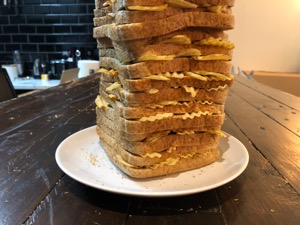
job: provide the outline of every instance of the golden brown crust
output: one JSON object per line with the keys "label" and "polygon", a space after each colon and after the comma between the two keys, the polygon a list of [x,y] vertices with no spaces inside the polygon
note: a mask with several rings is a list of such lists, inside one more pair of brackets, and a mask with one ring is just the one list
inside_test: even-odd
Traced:
{"label": "golden brown crust", "polygon": [[114,48],[119,49],[125,51],[134,51],[137,49],[142,49],[146,46],[150,45],[154,45],[164,40],[172,37],[178,35],[184,35],[188,37],[193,42],[209,38],[220,38],[223,40],[228,40],[228,35],[223,31],[218,29],[212,28],[206,28],[190,27],[184,29],[159,36],[142,39],[131,40],[125,41],[114,41],[106,37],[100,38],[97,39],[98,47],[99,49]]}
{"label": "golden brown crust", "polygon": [[145,105],[137,107],[125,107],[122,103],[118,101],[112,100],[104,93],[100,96],[102,96],[104,100],[108,102],[108,104],[114,109],[109,108],[102,113],[109,113],[114,114],[110,111],[114,111],[117,115],[126,119],[138,119],[144,117],[156,115],[156,114],[167,113],[181,114],[188,113],[203,111],[203,112],[207,111],[211,112],[215,114],[220,114],[224,113],[224,105],[220,104],[207,103],[195,102],[188,102],[182,103],[175,105],[155,106],[149,105],[150,106]]}
{"label": "golden brown crust", "polygon": [[[129,6],[137,6],[135,5],[144,6],[155,6],[164,4],[166,2],[163,0],[146,0],[148,1],[142,0],[116,0],[115,2],[114,0],[113,6],[114,10],[119,10]],[[227,5],[231,7],[235,5],[234,4],[235,0],[186,0],[189,2],[196,4],[201,7],[202,6],[208,6]],[[106,0],[96,0],[95,3],[96,8],[102,8],[104,3],[108,1]]]}
{"label": "golden brown crust", "polygon": [[188,71],[202,70],[207,71],[213,71],[219,73],[226,74],[230,74],[232,65],[230,62],[224,61],[198,61],[188,58],[176,58],[172,60],[168,61],[149,61],[137,63],[126,65],[120,63],[117,59],[106,57],[101,57],[99,61],[99,66],[108,69],[115,69],[123,79],[127,78],[128,79],[133,79],[140,78],[156,74],[169,72]]}
{"label": "golden brown crust", "polygon": [[233,82],[233,77],[223,81],[217,80],[206,81],[190,77],[191,76],[185,76],[182,78],[169,78],[169,80],[160,80],[141,78],[143,79],[123,79],[120,77],[102,74],[101,81],[103,87],[107,87],[116,82],[120,83],[124,89],[125,89],[129,92],[143,92],[148,91],[152,89],[163,90],[161,89],[182,87],[184,86],[193,87],[197,89],[208,89],[217,88],[221,86],[227,85],[229,88]]}
{"label": "golden brown crust", "polygon": [[125,132],[129,134],[140,134],[151,133],[161,131],[181,129],[191,129],[195,127],[202,127],[222,125],[224,121],[224,114],[212,115],[203,115],[199,117],[194,117],[193,119],[187,118],[189,119],[184,119],[180,116],[174,116],[166,118],[154,120],[155,121],[150,121],[128,120],[123,118],[116,114],[102,112],[98,110],[97,113],[97,122],[102,123],[107,123],[107,118],[114,121],[117,125],[120,130]]}
{"label": "golden brown crust", "polygon": [[160,56],[161,55],[165,56],[166,55],[173,55],[177,56],[183,51],[189,49],[196,49],[200,51],[202,56],[214,54],[223,54],[228,56],[232,59],[232,51],[233,50],[219,47],[205,46],[196,45],[192,44],[188,45],[182,45],[174,44],[168,43],[170,44],[159,44],[142,48],[137,48],[133,51],[126,50],[126,51],[121,50],[112,48],[103,49],[99,49],[99,58],[104,57],[109,57],[117,59],[122,63],[126,64],[138,61],[140,56],[144,53],[149,53]]}
{"label": "golden brown crust", "polygon": [[151,21],[147,21],[142,23],[137,23],[121,25],[107,24],[99,27],[95,27],[93,34],[94,38],[108,37],[113,40],[118,41],[130,40],[137,39],[146,38],[163,35],[172,32],[188,27],[212,27],[225,30],[232,29],[234,26],[234,17],[229,14],[222,14],[202,12],[187,12],[179,15],[175,15],[164,19]]}
{"label": "golden brown crust", "polygon": [[160,176],[190,170],[202,167],[212,163],[216,161],[220,157],[220,152],[218,148],[206,149],[204,150],[196,156],[191,158],[180,158],[179,162],[174,165],[166,165],[159,167],[155,169],[147,167],[146,168],[142,167],[136,167],[132,168],[124,164],[118,160],[118,152],[103,139],[100,136],[100,142],[106,153],[112,162],[120,169],[125,173],[130,176],[136,178],[147,178]]}
{"label": "golden brown crust", "polygon": [[97,123],[97,133],[99,136],[108,137],[112,138],[117,141],[118,144],[127,151],[133,154],[143,154],[155,152],[159,152],[164,151],[173,147],[180,147],[187,146],[192,147],[199,146],[210,143],[216,145],[217,145],[219,139],[218,135],[208,132],[202,131],[204,132],[197,132],[193,134],[185,135],[181,135],[177,133],[173,132],[174,133],[163,132],[151,133],[147,134],[147,137],[153,136],[157,137],[150,141],[148,141],[145,139],[138,141],[129,141],[119,135],[122,133],[118,130],[112,130],[106,126],[110,124]]}
{"label": "golden brown crust", "polygon": [[[164,136],[168,135],[169,130],[164,131],[160,132],[152,132],[136,134],[132,134],[126,133],[126,132],[119,129],[119,124],[115,121],[111,119],[104,114],[105,115],[99,116],[101,117],[97,116],[97,125],[101,127],[105,132],[111,136],[117,135],[120,139],[120,141],[124,141],[125,145],[130,146],[132,146],[130,148],[134,148],[135,144],[132,142],[138,142],[143,141],[150,137],[151,136],[156,135],[159,133],[164,135]],[[221,125],[219,124],[215,124],[211,126],[191,127],[188,130],[192,130],[196,132],[217,131],[221,129]],[[186,131],[186,129],[182,129],[178,128],[171,131],[176,133],[178,132],[182,132]],[[188,140],[193,146],[194,140],[190,139],[189,139]],[[131,150],[129,148],[128,146],[127,150]],[[194,136],[188,136],[189,138]],[[137,151],[142,151],[142,149],[141,149]],[[175,141],[177,140],[172,140]]]}
{"label": "golden brown crust", "polygon": [[[113,15],[109,14],[109,15],[103,13],[103,11],[107,11],[102,9],[100,10],[95,10],[94,13],[96,17],[94,19],[94,26],[97,27],[113,23],[118,25],[120,24],[141,23],[149,21],[153,21],[162,20],[172,16],[175,14],[179,15],[179,14],[183,13],[192,12],[208,12],[210,11],[206,8],[197,8],[193,9],[179,8],[175,8],[169,7],[162,11],[124,11],[124,10],[113,13]],[[231,12],[230,8],[223,12],[223,13],[228,14],[232,13]]]}
{"label": "golden brown crust", "polygon": [[[207,101],[212,102],[218,104],[224,104],[226,100],[228,92],[228,88],[226,86],[224,90],[213,91],[209,91],[205,89],[197,89],[197,93],[193,96],[189,93],[182,87],[177,88],[167,88],[159,90],[156,93],[150,94],[146,92],[129,92],[125,90],[121,90],[117,89],[112,90],[111,93],[116,96],[118,100],[123,102],[124,106],[130,106],[134,107],[139,106],[143,106],[151,104],[156,104],[160,102],[167,101]],[[105,90],[109,85],[104,85],[101,81],[100,86],[100,96],[103,94],[102,90]]]}
{"label": "golden brown crust", "polygon": [[[100,140],[105,142],[113,148],[116,152],[118,154],[127,162],[132,165],[144,167],[142,166],[150,166],[154,164],[159,163],[168,159],[169,158],[173,158],[184,155],[191,154],[201,153],[210,149],[214,149],[218,147],[218,139],[209,138],[203,134],[201,140],[195,145],[191,145],[185,146],[185,145],[173,147],[171,145],[163,150],[159,151],[152,149],[152,151],[146,151],[146,153],[138,152],[133,153],[128,151],[122,146],[118,140],[113,137],[106,134],[101,128],[97,127],[97,132],[100,138]],[[148,153],[152,153],[152,157],[145,155]]]}

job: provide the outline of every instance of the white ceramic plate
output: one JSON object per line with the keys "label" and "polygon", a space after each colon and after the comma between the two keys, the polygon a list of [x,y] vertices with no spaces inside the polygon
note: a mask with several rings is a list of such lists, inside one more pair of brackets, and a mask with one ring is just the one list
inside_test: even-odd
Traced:
{"label": "white ceramic plate", "polygon": [[128,195],[154,197],[177,196],[191,194],[206,191],[220,186],[231,181],[241,174],[245,169],[249,160],[249,156],[247,150],[242,143],[228,133],[226,138],[221,138],[220,144],[220,148],[222,152],[222,156],[220,160],[212,164],[202,168],[194,170],[156,178],[148,179],[132,179],[124,174],[112,164],[99,144],[95,126],[93,126],[78,132],[68,137],[58,146],[55,157],[58,165],[67,175],[80,182],[95,188],[110,192]]}

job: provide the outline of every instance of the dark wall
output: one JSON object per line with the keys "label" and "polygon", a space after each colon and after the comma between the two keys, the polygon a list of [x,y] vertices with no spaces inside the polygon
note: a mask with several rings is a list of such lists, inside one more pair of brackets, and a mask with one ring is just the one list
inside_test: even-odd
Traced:
{"label": "dark wall", "polygon": [[61,59],[64,51],[80,49],[84,59],[87,51],[93,51],[93,58],[97,58],[96,40],[92,38],[93,22],[93,10],[95,7],[95,0],[18,0],[15,6],[15,1],[11,0],[11,6],[4,6],[2,0],[0,2],[0,65],[13,62],[13,50],[19,50],[23,59],[26,73],[29,73],[32,68],[33,63],[36,58],[42,57],[47,61],[54,59]]}

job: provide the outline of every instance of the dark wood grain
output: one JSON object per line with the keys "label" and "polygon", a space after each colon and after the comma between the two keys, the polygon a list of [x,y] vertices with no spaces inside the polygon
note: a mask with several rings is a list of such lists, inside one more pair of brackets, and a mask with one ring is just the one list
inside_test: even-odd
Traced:
{"label": "dark wood grain", "polygon": [[130,205],[130,197],[122,196],[99,191],[82,184],[81,184],[65,175],[56,185],[43,201],[37,208],[26,222],[27,225],[34,224],[116,224],[114,225],[123,224],[126,222],[128,209]]}
{"label": "dark wood grain", "polygon": [[230,92],[226,105],[227,118],[224,124],[223,129],[241,141],[248,150],[250,158],[248,167],[238,178],[216,189],[192,195],[167,198],[146,198],[114,194],[92,188],[78,182],[64,174],[57,165],[54,157],[57,146],[68,136],[80,130],[95,124],[95,110],[94,100],[98,92],[98,74],[43,91],[0,104],[0,224],[24,224],[28,225],[51,224],[113,224],[136,225],[185,224],[226,225],[257,224],[261,225],[276,224],[294,225],[300,222],[300,194],[299,177],[300,141],[298,128],[300,117],[300,99],[242,78],[238,77]]}
{"label": "dark wood grain", "polygon": [[0,220],[4,221],[8,224],[21,224],[42,201],[63,174],[55,162],[54,155],[58,144],[68,136],[76,131],[95,124],[94,105],[93,103],[97,93],[98,82],[94,79],[86,79],[76,83],[69,83],[64,86],[43,91],[12,101],[11,107],[2,108],[0,115],[2,123],[0,135],[1,144],[1,148],[6,150],[0,152],[1,162],[0,181],[0,189],[2,190],[3,202],[5,210],[2,210]]}
{"label": "dark wood grain", "polygon": [[217,189],[219,198],[222,203],[222,209],[227,224],[292,224],[297,224],[300,217],[300,201],[299,194],[268,160],[253,144],[250,140],[238,127],[234,125],[234,121],[229,118],[226,119],[224,126],[224,130],[236,137],[244,144],[248,151],[250,157],[248,166],[244,173],[236,179],[220,188]]}
{"label": "dark wood grain", "polygon": [[[235,81],[256,91],[257,92],[267,96],[274,100],[276,102],[281,102],[282,104],[294,109],[300,111],[300,106],[299,97],[290,94],[285,92],[283,92],[268,86],[255,81],[246,79],[240,76],[235,76]],[[241,92],[242,96],[243,95],[245,93]]]}
{"label": "dark wood grain", "polygon": [[[299,198],[298,194],[286,181],[270,163],[262,155],[256,148],[252,146],[248,139],[230,119],[227,119],[224,125],[224,129],[239,138],[247,146],[250,156],[250,162],[251,170],[247,169],[240,177],[220,188],[202,193],[188,196],[169,198],[141,198],[129,197],[107,193],[87,187],[67,177],[63,178],[58,186],[64,190],[52,190],[48,197],[52,202],[52,206],[54,214],[52,216],[57,224],[72,224],[77,221],[80,224],[90,224],[85,222],[104,224],[186,224],[254,224],[258,221],[262,224],[268,224],[272,221],[273,224],[295,224],[299,218]],[[47,213],[38,209],[34,213],[35,216],[28,221],[39,224],[50,219]],[[72,209],[68,218],[58,213],[62,211],[69,210]],[[64,200],[65,195],[57,195],[63,192],[69,195],[69,201]],[[83,199],[83,209],[77,205]],[[282,214],[290,216],[287,218],[283,217]],[[90,215],[86,213],[96,211]],[[81,199],[77,199],[79,195]]]}
{"label": "dark wood grain", "polygon": [[[288,105],[296,105],[300,100],[300,98],[286,93],[280,92],[280,98],[278,93],[276,94],[279,99],[274,99],[268,91],[266,94],[262,92],[258,92],[255,88],[254,84],[257,82],[250,82],[246,79],[240,77],[235,81],[241,85],[232,85],[231,91],[239,95],[239,93],[244,93],[240,97],[247,102],[259,110],[299,136],[300,136],[300,109],[294,109]],[[282,99],[287,100],[287,102],[282,102]]]}
{"label": "dark wood grain", "polygon": [[300,165],[294,160],[300,158],[300,137],[288,130],[279,123],[245,101],[244,101],[242,97],[232,92],[228,96],[226,107],[226,112],[230,118],[234,121],[245,134],[256,148],[266,157],[279,172],[285,176],[288,182],[299,192],[300,190]]}

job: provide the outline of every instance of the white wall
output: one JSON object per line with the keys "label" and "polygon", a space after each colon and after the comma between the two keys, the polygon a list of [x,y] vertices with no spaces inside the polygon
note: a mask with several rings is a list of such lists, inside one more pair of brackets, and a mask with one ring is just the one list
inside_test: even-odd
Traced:
{"label": "white wall", "polygon": [[248,70],[275,71],[284,72],[300,72],[300,0],[236,0],[233,10],[235,17],[235,29],[228,32],[231,41],[235,43],[233,63],[235,67],[239,66],[241,69]]}

